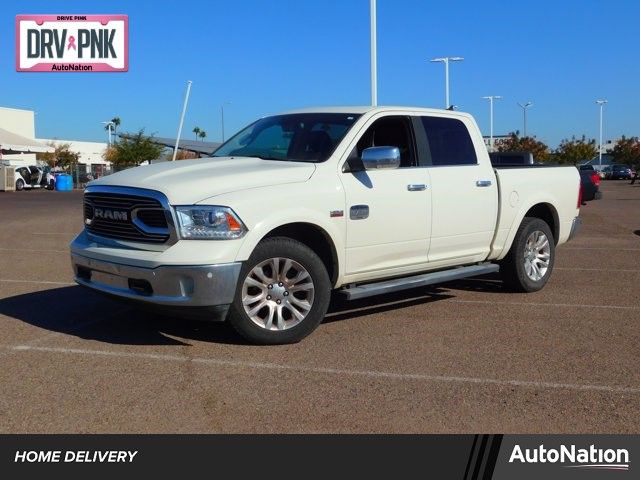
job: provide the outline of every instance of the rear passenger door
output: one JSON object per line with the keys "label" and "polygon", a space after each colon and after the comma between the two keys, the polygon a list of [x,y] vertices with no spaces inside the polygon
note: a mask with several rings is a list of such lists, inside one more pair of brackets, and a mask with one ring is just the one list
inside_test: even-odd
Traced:
{"label": "rear passenger door", "polygon": [[498,202],[498,191],[493,170],[487,158],[479,159],[476,153],[486,147],[481,143],[475,143],[469,129],[478,130],[467,117],[420,116],[416,125],[421,163],[428,165],[432,201],[432,219],[429,261],[431,266],[445,266],[484,260],[489,253],[496,225]]}
{"label": "rear passenger door", "polygon": [[31,185],[35,186],[39,184],[41,179],[41,172],[37,167],[33,166],[29,166],[30,176],[30,180]]}

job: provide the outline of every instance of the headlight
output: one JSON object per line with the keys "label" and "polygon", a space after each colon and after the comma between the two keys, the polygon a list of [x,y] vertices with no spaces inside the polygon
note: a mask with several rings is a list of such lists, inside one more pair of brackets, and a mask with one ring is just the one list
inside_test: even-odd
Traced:
{"label": "headlight", "polygon": [[243,223],[231,209],[227,207],[213,206],[181,206],[175,207],[176,214],[178,222],[180,237],[183,239],[211,239],[215,240],[234,239],[240,238],[245,234],[247,230]]}

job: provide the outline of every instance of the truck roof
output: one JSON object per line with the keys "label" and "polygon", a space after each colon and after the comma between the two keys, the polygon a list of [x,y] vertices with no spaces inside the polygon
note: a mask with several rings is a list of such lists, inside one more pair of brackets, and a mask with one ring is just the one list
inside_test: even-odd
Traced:
{"label": "truck roof", "polygon": [[470,117],[470,114],[458,111],[408,106],[327,106],[323,107],[313,107],[298,109],[282,112],[282,114],[307,113],[348,113],[359,114],[385,112],[396,111],[409,111],[418,113],[441,114],[464,117]]}

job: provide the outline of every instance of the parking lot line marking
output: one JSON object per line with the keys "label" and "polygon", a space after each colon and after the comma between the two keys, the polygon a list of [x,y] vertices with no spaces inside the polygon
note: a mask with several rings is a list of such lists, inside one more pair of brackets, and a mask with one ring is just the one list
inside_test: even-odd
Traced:
{"label": "parking lot line marking", "polygon": [[0,283],[19,283],[42,284],[47,284],[56,285],[71,286],[76,285],[75,283],[67,282],[46,281],[36,280],[26,280],[4,279],[0,279]]}
{"label": "parking lot line marking", "polygon": [[620,272],[627,273],[640,273],[640,269],[612,269],[590,268],[568,267],[554,267],[554,270],[573,271],[587,271],[608,272],[612,272],[616,273]]}
{"label": "parking lot line marking", "polygon": [[[104,314],[98,317],[76,324],[65,332],[50,332],[23,343],[23,345],[32,347],[47,341],[47,340],[65,335],[72,335],[86,328],[94,325],[106,319],[109,315]],[[5,356],[14,353],[18,353],[15,349],[6,345],[0,345],[5,351],[0,352],[0,356],[4,355]],[[116,316],[127,308],[123,308],[115,314]]]}
{"label": "parking lot line marking", "polygon": [[0,248],[0,251],[15,252],[26,252],[47,253],[69,253],[69,250],[37,249],[12,248]]}
{"label": "parking lot line marking", "polygon": [[632,251],[640,251],[640,248],[629,248],[607,247],[578,247],[574,246],[570,247],[561,247],[557,250],[561,251],[572,250],[601,250]]}
{"label": "parking lot line marking", "polygon": [[173,355],[136,352],[121,352],[105,350],[82,349],[17,345],[8,348],[20,352],[31,352],[58,353],[72,355],[82,355],[155,360],[243,368],[311,373],[378,378],[397,380],[405,380],[486,385],[494,385],[506,387],[519,387],[545,389],[557,389],[583,391],[597,391],[613,393],[619,393],[640,394],[640,388],[604,385],[547,382],[516,380],[503,380],[487,378],[400,373],[372,370],[355,370],[297,365],[287,365],[199,357],[185,357]]}
{"label": "parking lot line marking", "polygon": [[547,307],[581,308],[615,309],[626,310],[640,310],[640,306],[629,306],[607,305],[579,304],[551,303],[516,302],[483,301],[479,300],[447,300],[447,303],[477,304],[498,305],[513,305],[524,306]]}

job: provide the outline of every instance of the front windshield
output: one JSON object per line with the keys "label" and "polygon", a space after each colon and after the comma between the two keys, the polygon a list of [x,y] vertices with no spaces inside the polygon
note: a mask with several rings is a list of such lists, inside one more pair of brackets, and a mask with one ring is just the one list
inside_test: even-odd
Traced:
{"label": "front windshield", "polygon": [[234,156],[256,157],[269,160],[312,162],[316,163],[326,161],[339,143],[358,118],[358,114],[326,113],[303,113],[281,115],[263,118],[245,128],[217,149],[212,155],[213,157]]}

